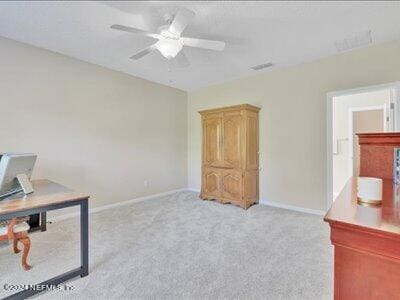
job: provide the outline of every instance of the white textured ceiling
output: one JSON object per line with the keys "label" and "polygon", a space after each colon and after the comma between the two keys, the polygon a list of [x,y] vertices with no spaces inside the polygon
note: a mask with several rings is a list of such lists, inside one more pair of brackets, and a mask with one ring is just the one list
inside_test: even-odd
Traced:
{"label": "white textured ceiling", "polygon": [[[400,38],[400,2],[371,2],[315,2],[209,1],[165,1],[149,2],[129,1],[83,2],[76,1],[64,2],[15,2],[0,2],[0,35],[12,39],[40,47],[156,82],[186,90],[191,90],[237,78],[306,62],[338,53],[333,42],[371,30],[373,43],[379,43]],[[197,16],[184,32],[184,36],[223,40],[228,44],[223,52],[216,52],[185,47],[184,50],[191,63],[190,67],[181,69],[174,67],[156,51],[138,61],[128,59],[131,55],[153,43],[153,39],[113,30],[108,27],[116,23],[153,31],[163,24],[163,16],[167,13],[175,13],[179,7],[185,7],[195,12]],[[273,62],[275,66],[263,71],[252,71],[250,67],[267,62]]]}

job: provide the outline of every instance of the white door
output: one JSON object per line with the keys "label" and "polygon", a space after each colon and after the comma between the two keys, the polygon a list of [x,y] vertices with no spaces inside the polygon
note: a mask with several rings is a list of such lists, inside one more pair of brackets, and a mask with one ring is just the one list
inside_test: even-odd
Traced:
{"label": "white door", "polygon": [[352,112],[352,131],[353,140],[352,159],[352,172],[350,172],[352,176],[359,176],[360,156],[360,150],[357,133],[364,133],[385,132],[386,130],[385,109],[384,108],[380,109],[376,109],[356,111]]}

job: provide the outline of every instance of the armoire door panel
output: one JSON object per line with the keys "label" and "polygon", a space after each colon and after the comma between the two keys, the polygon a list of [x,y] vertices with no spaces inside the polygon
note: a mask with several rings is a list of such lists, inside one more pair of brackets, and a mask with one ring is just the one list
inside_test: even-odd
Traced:
{"label": "armoire door panel", "polygon": [[237,201],[242,200],[242,192],[243,188],[242,173],[241,171],[233,170],[225,170],[222,174],[221,185],[222,191],[222,195],[224,198],[228,198]]}
{"label": "armoire door panel", "polygon": [[221,172],[219,169],[209,168],[205,168],[203,169],[202,188],[202,193],[204,197],[208,197],[209,198],[213,196],[217,198],[221,196]]}
{"label": "armoire door panel", "polygon": [[258,169],[259,165],[259,156],[258,133],[258,116],[254,114],[249,114],[246,119],[246,169]]}
{"label": "armoire door panel", "polygon": [[248,170],[250,171],[245,171],[244,176],[244,185],[243,183],[244,189],[244,198],[247,199],[258,201],[258,193],[259,189],[258,182],[259,182],[258,177],[259,177],[258,170]]}
{"label": "armoire door panel", "polygon": [[217,166],[221,165],[222,161],[221,145],[222,137],[222,132],[221,125],[222,121],[220,117],[215,117],[211,118],[208,118],[203,121],[203,164],[211,166]]}
{"label": "armoire door panel", "polygon": [[222,134],[223,138],[222,143],[222,152],[223,166],[233,168],[237,168],[241,167],[242,140],[243,125],[242,124],[242,116],[239,112],[235,114],[227,114],[223,116],[222,123]]}

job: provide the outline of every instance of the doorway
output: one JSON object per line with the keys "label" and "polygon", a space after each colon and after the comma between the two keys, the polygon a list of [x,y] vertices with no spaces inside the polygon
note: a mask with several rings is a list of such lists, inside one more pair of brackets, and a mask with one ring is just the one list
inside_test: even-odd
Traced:
{"label": "doorway", "polygon": [[357,133],[375,132],[396,131],[399,121],[397,117],[399,114],[398,97],[399,99],[400,84],[396,82],[388,84],[328,93],[327,98],[327,207],[329,208],[334,200],[343,188],[350,177],[359,175],[359,150]]}

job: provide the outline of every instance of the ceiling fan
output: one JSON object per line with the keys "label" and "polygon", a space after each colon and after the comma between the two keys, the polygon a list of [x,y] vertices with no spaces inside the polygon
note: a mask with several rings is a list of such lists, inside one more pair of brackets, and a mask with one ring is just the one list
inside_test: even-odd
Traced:
{"label": "ceiling fan", "polygon": [[166,15],[165,17],[167,24],[158,28],[157,33],[154,33],[139,29],[122,25],[115,24],[111,26],[112,29],[119,30],[131,33],[147,36],[158,40],[157,42],[133,55],[130,58],[134,60],[138,60],[153,51],[158,50],[163,56],[169,60],[175,58],[177,65],[181,67],[188,67],[190,64],[186,56],[182,50],[183,46],[199,48],[220,51],[224,50],[225,42],[219,41],[201,39],[186,37],[182,37],[181,35],[193,17],[194,19],[195,13],[187,9],[180,9],[173,19],[171,15]]}

